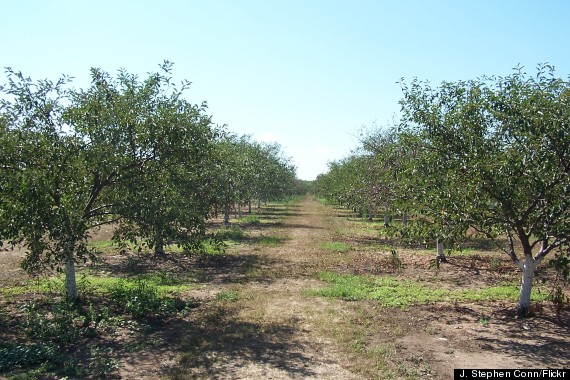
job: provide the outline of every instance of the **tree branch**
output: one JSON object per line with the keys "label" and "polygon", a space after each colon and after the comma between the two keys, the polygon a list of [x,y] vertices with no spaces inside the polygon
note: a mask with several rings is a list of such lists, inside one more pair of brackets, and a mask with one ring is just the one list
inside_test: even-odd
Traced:
{"label": "tree branch", "polygon": [[516,255],[514,247],[514,241],[511,233],[507,225],[505,228],[506,233],[509,243],[509,251],[508,253],[514,263],[518,265],[519,264],[519,260],[517,256]]}
{"label": "tree branch", "polygon": [[107,224],[112,224],[121,220],[123,218],[121,217],[116,217],[118,218],[111,219],[106,221],[94,223],[91,227],[92,228],[98,227]]}

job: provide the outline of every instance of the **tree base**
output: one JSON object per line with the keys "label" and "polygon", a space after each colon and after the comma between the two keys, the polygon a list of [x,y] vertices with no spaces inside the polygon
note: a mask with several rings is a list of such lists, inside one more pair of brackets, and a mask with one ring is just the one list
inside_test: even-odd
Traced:
{"label": "tree base", "polygon": [[529,317],[529,307],[527,306],[519,306],[521,305],[517,306],[517,319],[524,319],[528,317]]}

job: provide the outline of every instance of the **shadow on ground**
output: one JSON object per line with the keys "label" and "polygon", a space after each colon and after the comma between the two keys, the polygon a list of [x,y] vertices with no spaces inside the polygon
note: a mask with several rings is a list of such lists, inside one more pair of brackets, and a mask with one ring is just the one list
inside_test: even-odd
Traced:
{"label": "shadow on ground", "polygon": [[491,351],[503,351],[523,361],[530,359],[543,363],[545,367],[556,368],[568,368],[570,361],[567,356],[570,349],[570,340],[567,338],[570,332],[570,312],[566,309],[558,319],[552,316],[538,316],[520,320],[514,319],[514,310],[505,311],[509,318],[499,326],[505,333],[493,336],[476,337],[482,348]]}
{"label": "shadow on ground", "polygon": [[262,377],[266,372],[278,370],[286,373],[293,378],[314,376],[315,374],[307,365],[312,360],[304,352],[303,348],[296,340],[294,336],[297,328],[295,319],[281,324],[265,324],[240,320],[231,307],[212,307],[190,323],[186,322],[175,325],[163,332],[165,341],[173,341],[172,336],[177,337],[175,350],[181,354],[180,359],[167,373],[173,379],[200,378],[231,378],[233,373],[237,370],[250,365],[255,366],[254,372]]}

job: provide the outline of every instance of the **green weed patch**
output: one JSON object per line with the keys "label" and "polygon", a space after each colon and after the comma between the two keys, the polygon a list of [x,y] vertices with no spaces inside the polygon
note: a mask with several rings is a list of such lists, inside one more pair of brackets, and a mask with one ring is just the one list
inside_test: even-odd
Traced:
{"label": "green weed patch", "polygon": [[239,300],[240,296],[238,292],[229,290],[227,291],[220,291],[220,292],[216,294],[216,300],[224,302],[234,302]]}
{"label": "green weed patch", "polygon": [[247,215],[245,216],[240,218],[239,222],[245,224],[258,225],[262,223],[261,219],[259,215]]}
{"label": "green weed patch", "polygon": [[227,227],[223,227],[216,231],[215,236],[218,239],[224,241],[230,240],[231,241],[240,241],[245,239],[246,237],[244,230],[238,225],[232,225]]}
{"label": "green weed patch", "polygon": [[336,252],[342,253],[347,252],[353,248],[349,244],[342,242],[326,242],[320,244],[320,248],[331,251]]}
{"label": "green weed patch", "polygon": [[118,304],[124,311],[136,318],[141,318],[153,315],[171,314],[182,310],[186,307],[186,303],[177,297],[172,297],[165,294],[166,288],[170,288],[173,286],[164,286],[160,287],[152,284],[149,282],[141,280],[131,281],[121,280],[109,289],[109,293],[114,302]]}
{"label": "green weed patch", "polygon": [[[320,274],[320,279],[331,284],[327,287],[309,292],[313,295],[348,300],[376,300],[382,307],[397,307],[406,308],[418,304],[424,304],[433,302],[456,301],[508,300],[513,301],[517,300],[519,293],[518,287],[514,285],[504,285],[474,290],[459,290],[437,289],[412,281],[386,276],[380,277],[372,276],[339,274],[330,272],[324,272]],[[535,293],[532,298],[536,301],[546,299],[545,295]]]}
{"label": "green weed patch", "polygon": [[285,239],[282,238],[277,236],[264,236],[259,240],[259,244],[263,246],[270,247],[275,247],[280,245],[283,244],[283,243]]}
{"label": "green weed patch", "polygon": [[29,367],[39,365],[48,362],[55,361],[61,354],[58,348],[55,344],[39,342],[39,343],[26,345],[16,342],[2,342],[0,345],[0,372],[16,368]]}

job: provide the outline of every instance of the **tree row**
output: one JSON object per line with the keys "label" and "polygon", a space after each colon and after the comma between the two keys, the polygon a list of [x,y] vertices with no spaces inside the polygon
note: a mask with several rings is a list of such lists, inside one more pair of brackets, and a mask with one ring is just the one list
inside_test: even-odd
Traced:
{"label": "tree row", "polygon": [[315,191],[324,198],[363,213],[377,212],[385,215],[386,225],[394,215],[402,219],[402,236],[414,235],[436,240],[441,255],[443,242],[450,244],[470,232],[491,240],[521,269],[522,275],[518,314],[525,317],[529,306],[534,273],[539,263],[549,254],[568,272],[570,225],[570,82],[556,76],[554,68],[548,65],[540,65],[535,75],[526,75],[520,67],[507,77],[484,77],[469,81],[445,82],[438,86],[417,79],[407,83],[402,82],[401,119],[397,126],[369,132],[362,138],[359,150],[346,159],[331,163],[328,172],[318,177],[315,184]]}
{"label": "tree row", "polygon": [[190,82],[175,84],[172,80],[172,64],[166,61],[158,71],[142,79],[121,69],[115,77],[99,69],[91,69],[91,85],[84,89],[71,88],[71,78],[64,77],[56,82],[48,80],[35,81],[7,68],[7,81],[0,91],[0,240],[6,244],[24,244],[28,252],[23,263],[24,268],[33,272],[48,267],[65,271],[67,296],[71,301],[77,298],[75,266],[78,260],[87,260],[96,253],[88,244],[91,233],[103,224],[115,225],[115,240],[145,246],[161,255],[168,244],[177,244],[190,251],[200,248],[206,234],[206,221],[223,212],[227,217],[233,205],[270,200],[292,194],[299,186],[293,166],[277,144],[260,144],[245,136],[236,136],[213,124],[206,112],[206,104],[190,104],[184,96]]}

